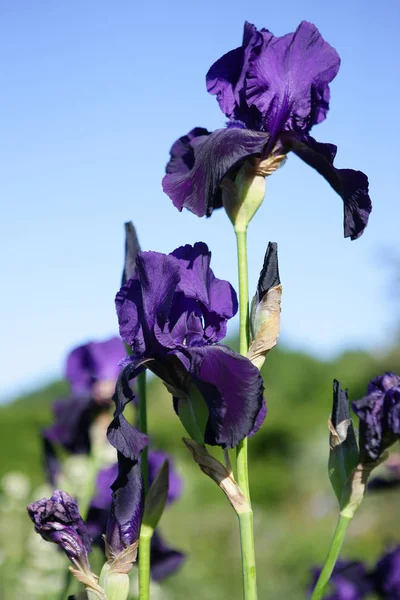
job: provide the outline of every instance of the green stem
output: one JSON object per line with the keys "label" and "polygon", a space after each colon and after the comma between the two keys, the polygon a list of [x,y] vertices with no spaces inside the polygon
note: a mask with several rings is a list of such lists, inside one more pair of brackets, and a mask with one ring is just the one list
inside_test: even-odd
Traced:
{"label": "green stem", "polygon": [[145,525],[142,525],[140,534],[139,549],[139,600],[149,600],[150,596],[150,551],[151,539],[154,531],[149,527]]}
{"label": "green stem", "polygon": [[247,231],[235,231],[236,235],[237,243],[238,272],[239,282],[239,295],[240,337],[240,352],[242,355],[246,355],[249,347],[249,302],[248,279],[247,248]]}
{"label": "green stem", "polygon": [[[150,545],[152,534],[152,530],[143,525],[140,532],[139,549],[139,600],[149,600],[150,596]],[[146,371],[143,371],[138,377],[139,422],[140,430],[147,435],[147,417],[146,394]],[[141,458],[141,466],[144,484],[145,495],[148,490],[148,449],[147,447],[142,451]]]}
{"label": "green stem", "polygon": [[348,526],[352,518],[340,514],[337,525],[329,551],[322,570],[313,593],[311,600],[321,600],[332,573],[340,552]]}
{"label": "green stem", "polygon": [[[249,511],[238,515],[239,520],[243,578],[244,596],[245,600],[257,600],[256,575],[253,524],[253,515],[250,502],[250,493],[248,471],[248,447],[247,438],[241,441],[237,447],[237,479],[239,486],[249,502]],[[240,326],[240,352],[243,356],[247,354],[249,343],[249,303],[248,280],[247,247],[247,231],[235,231],[237,242],[238,272],[239,278],[239,304]]]}
{"label": "green stem", "polygon": [[[147,435],[147,420],[146,377],[146,371],[144,371],[138,375],[138,390],[139,412],[139,424],[141,432]],[[144,484],[145,494],[147,493],[148,487],[148,447],[146,446],[141,455],[141,466]]]}

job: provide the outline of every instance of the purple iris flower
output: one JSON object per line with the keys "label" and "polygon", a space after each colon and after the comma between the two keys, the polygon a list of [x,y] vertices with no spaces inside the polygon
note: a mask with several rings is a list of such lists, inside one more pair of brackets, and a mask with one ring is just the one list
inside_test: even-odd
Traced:
{"label": "purple iris flower", "polygon": [[374,462],[378,460],[382,453],[400,438],[400,377],[392,373],[387,373],[374,379],[369,383],[366,396],[357,401],[353,402],[353,409],[360,419],[359,431],[360,441],[360,454],[362,462]]}
{"label": "purple iris flower", "polygon": [[71,351],[67,358],[66,369],[66,379],[70,385],[71,391],[74,396],[98,396],[103,397],[101,384],[111,383],[106,390],[108,398],[112,396],[114,386],[121,369],[119,363],[126,355],[125,349],[121,340],[117,336],[102,342],[90,342],[80,346]]}
{"label": "purple iris flower", "polygon": [[140,252],[136,259],[136,273],[122,288],[115,298],[121,336],[132,349],[132,354],[118,381],[114,398],[116,404],[115,417],[110,426],[108,435],[110,443],[128,457],[130,440],[134,443],[134,433],[122,414],[125,406],[134,397],[128,382],[145,368],[149,368],[164,381],[174,397],[174,408],[180,413],[179,400],[192,397],[194,389],[200,390],[208,409],[204,438],[206,443],[231,449],[253,430],[261,411],[265,411],[263,400],[263,383],[258,369],[246,358],[218,343],[226,334],[227,320],[237,312],[237,297],[230,284],[215,277],[210,267],[211,254],[204,243],[197,243],[193,246],[186,245],[167,255],[154,252]]}
{"label": "purple iris flower", "polygon": [[357,239],[366,227],[372,206],[368,193],[368,178],[361,172],[348,169],[338,169],[333,165],[337,149],[335,145],[318,142],[310,136],[311,128],[325,119],[329,108],[330,91],[329,84],[339,71],[340,59],[336,51],[326,42],[313,24],[303,21],[294,32],[278,38],[266,29],[257,30],[253,24],[245,23],[242,45],[221,57],[208,71],[206,78],[208,92],[216,96],[221,110],[229,119],[226,129],[219,129],[211,133],[199,126],[173,144],[163,183],[164,190],[178,209],[187,208],[198,216],[210,216],[214,208],[222,207],[221,183],[225,178],[233,179],[243,162],[252,157],[257,160],[258,170],[268,175],[268,161],[271,166],[275,159],[292,151],[321,174],[341,197],[344,203],[344,236]]}
{"label": "purple iris flower", "polygon": [[382,597],[388,600],[400,600],[400,546],[397,547],[385,554],[377,564],[373,576],[376,589]]}
{"label": "purple iris flower", "polygon": [[[372,582],[363,563],[338,560],[336,564],[330,580],[332,591],[329,595],[324,596],[325,600],[362,600],[372,589]],[[314,570],[314,575],[312,589],[314,588],[322,569],[320,568]]]}
{"label": "purple iris flower", "polygon": [[55,448],[58,444],[69,452],[75,454],[85,454],[90,453],[91,446],[90,435],[90,426],[103,410],[108,410],[115,387],[116,380],[121,370],[119,363],[127,356],[124,345],[120,338],[114,337],[105,341],[99,342],[91,342],[76,348],[68,355],[66,363],[66,377],[70,385],[72,394],[71,398],[56,400],[53,405],[54,422],[42,432],[44,443],[45,467],[50,481],[54,483],[57,470],[57,454]]}
{"label": "purple iris flower", "polygon": [[28,513],[35,526],[35,531],[40,534],[43,539],[57,544],[63,549],[69,559],[77,569],[90,572],[88,560],[88,555],[91,551],[91,547],[88,533],[85,525],[79,513],[78,507],[74,499],[65,492],[60,490],[56,490],[50,499],[44,498],[27,506]]}

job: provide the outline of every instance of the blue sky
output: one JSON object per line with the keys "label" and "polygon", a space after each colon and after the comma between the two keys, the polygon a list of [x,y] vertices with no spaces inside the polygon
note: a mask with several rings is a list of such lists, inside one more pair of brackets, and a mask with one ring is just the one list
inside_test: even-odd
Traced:
{"label": "blue sky", "polygon": [[161,190],[161,179],[171,143],[194,126],[216,129],[225,123],[214,97],[206,93],[204,78],[209,66],[222,54],[240,44],[244,19],[281,35],[294,30],[303,18],[315,22],[325,39],[337,49],[342,59],[341,70],[331,86],[331,109],[326,121],[312,130],[317,140],[338,145],[337,166],[360,169],[368,174],[374,209],[365,235],[355,243],[342,239],[342,201],[321,177],[294,156],[267,182],[267,198],[249,228],[250,287],[254,288],[268,240],[278,241],[283,289],[282,340],[290,346],[328,357],[344,348],[367,348],[377,352],[393,340],[397,327],[394,302],[388,298],[392,273],[383,257],[399,251],[398,151],[400,74],[398,44],[400,21],[397,1],[368,4],[360,0],[327,2],[289,0],[277,3],[203,0],[199,2],[107,2],[99,0],[59,2],[2,0],[0,11],[1,76],[0,119],[1,124],[0,189],[3,212],[0,224],[2,289],[0,297],[1,330],[0,397],[5,398],[62,373],[64,354],[74,344],[115,334],[117,327],[113,300],[119,285],[123,254],[123,222],[132,219],[138,230],[142,248],[167,252],[182,244],[203,240],[212,248],[214,273],[237,285],[234,235],[223,210],[215,212],[211,219],[199,219],[189,213],[179,214]]}

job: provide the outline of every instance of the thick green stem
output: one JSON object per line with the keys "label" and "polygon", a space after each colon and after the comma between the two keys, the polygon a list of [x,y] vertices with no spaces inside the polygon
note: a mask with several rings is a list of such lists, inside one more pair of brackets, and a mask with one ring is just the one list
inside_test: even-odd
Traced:
{"label": "thick green stem", "polygon": [[[139,424],[141,432],[147,435],[147,426],[146,381],[146,371],[144,371],[138,375],[138,390],[139,412]],[[141,466],[144,484],[145,493],[147,493],[148,487],[148,450],[147,445],[142,452],[141,457]]]}
{"label": "thick green stem", "polygon": [[[249,504],[249,511],[238,515],[239,520],[242,560],[244,595],[245,600],[257,600],[256,575],[253,524],[253,514],[251,509],[248,470],[248,450],[247,437],[237,447],[237,481],[242,491],[248,500]],[[237,241],[238,271],[239,279],[239,304],[240,326],[240,352],[243,356],[247,354],[249,343],[249,304],[248,281],[247,248],[247,234],[246,230],[242,231],[235,230]]]}
{"label": "thick green stem", "polygon": [[149,526],[142,525],[140,534],[139,549],[139,600],[149,600],[150,596],[150,548],[153,531]]}
{"label": "thick green stem", "polygon": [[236,235],[237,243],[238,272],[239,284],[239,305],[240,327],[240,352],[242,355],[246,355],[249,347],[249,302],[248,279],[247,248],[247,231],[235,231]]}
{"label": "thick green stem", "polygon": [[244,588],[244,598],[247,600],[257,600],[256,573],[253,526],[253,512],[251,511],[246,513],[241,513],[238,515],[239,521],[241,544],[242,554],[243,580]]}
{"label": "thick green stem", "polygon": [[340,552],[348,526],[352,518],[340,514],[337,525],[329,551],[322,570],[314,590],[311,600],[321,600],[334,568]]}

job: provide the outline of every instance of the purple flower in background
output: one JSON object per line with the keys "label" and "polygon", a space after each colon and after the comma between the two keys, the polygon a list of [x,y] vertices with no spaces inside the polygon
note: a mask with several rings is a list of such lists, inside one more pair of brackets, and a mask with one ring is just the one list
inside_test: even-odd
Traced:
{"label": "purple flower in background", "polygon": [[133,434],[122,413],[126,404],[134,398],[128,382],[144,368],[149,368],[164,381],[175,398],[174,405],[179,415],[179,399],[191,397],[195,388],[204,398],[208,411],[204,440],[207,444],[234,447],[252,431],[263,405],[263,382],[258,370],[248,359],[218,343],[226,334],[227,320],[237,312],[236,293],[228,282],[216,278],[209,266],[211,255],[205,243],[196,243],[193,247],[187,244],[168,255],[152,252],[140,252],[136,260],[137,269],[135,276],[129,280],[116,296],[116,305],[121,337],[133,349],[130,361],[118,380],[114,399],[116,403],[115,419],[110,426],[108,435],[110,443],[124,454],[129,455],[129,437]]}
{"label": "purple flower in background", "polygon": [[90,397],[85,397],[78,396],[59,400],[53,403],[54,423],[43,431],[44,438],[51,444],[59,444],[69,452],[76,454],[86,454],[90,452],[90,439],[89,430],[92,423],[100,411],[99,405]]}
{"label": "purple flower in background", "polygon": [[168,547],[164,542],[157,531],[152,536],[150,552],[151,578],[156,581],[160,581],[173,574],[179,569],[180,569],[186,557],[183,553]]}
{"label": "purple flower in background", "polygon": [[385,554],[378,563],[372,575],[374,579],[375,586],[381,597],[387,600],[400,600],[400,546],[397,547]]}
{"label": "purple flower in background", "polygon": [[[332,591],[329,595],[323,597],[326,600],[362,600],[372,589],[372,583],[365,567],[362,563],[339,560],[336,564],[330,580]],[[314,589],[322,569],[316,568],[314,573],[312,589]]]}
{"label": "purple flower in background", "polygon": [[28,513],[35,527],[35,531],[40,534],[43,539],[57,544],[63,549],[69,559],[76,568],[85,572],[90,572],[88,560],[88,555],[91,551],[90,541],[86,527],[79,513],[78,507],[74,499],[65,492],[57,489],[49,500],[45,498],[29,505],[27,508]]}
{"label": "purple flower in background", "polygon": [[397,488],[400,487],[400,453],[393,453],[385,463],[386,471],[386,477],[377,476],[372,479],[368,485],[368,489],[374,491],[379,491]]}
{"label": "purple flower in background", "polygon": [[376,378],[369,383],[366,396],[357,401],[353,402],[353,409],[360,419],[359,431],[360,443],[360,453],[362,462],[374,462],[378,460],[382,453],[400,438],[400,377],[392,373],[385,373],[385,375]]}
{"label": "purple flower in background", "polygon": [[42,434],[44,445],[44,459],[45,467],[49,480],[54,484],[57,471],[58,473],[56,446],[59,445],[69,452],[75,454],[89,454],[91,449],[90,428],[96,419],[104,410],[108,410],[115,387],[116,380],[121,370],[119,363],[126,355],[125,347],[120,338],[115,337],[101,342],[93,342],[77,347],[68,355],[66,363],[66,377],[70,385],[73,396],[69,398],[55,401],[53,407],[54,421],[50,426],[43,430]]}
{"label": "purple flower in background", "polygon": [[344,236],[356,240],[364,231],[372,208],[368,192],[368,178],[361,172],[348,169],[337,169],[333,164],[337,149],[335,145],[316,142],[310,135],[311,128],[325,119],[329,108],[330,91],[329,84],[339,71],[340,59],[337,53],[323,38],[315,26],[304,20],[294,32],[278,38],[266,29],[257,30],[253,24],[245,23],[242,45],[221,57],[210,69],[206,76],[207,90],[216,97],[222,111],[228,118],[227,128],[211,133],[202,128],[195,128],[173,144],[163,183],[164,190],[180,211],[184,206],[198,216],[210,216],[214,208],[222,207],[220,183],[226,178],[233,179],[243,162],[252,157],[258,159],[257,168],[262,174],[269,174],[268,169],[276,159],[292,151],[321,174],[341,197],[344,203]]}
{"label": "purple flower in background", "polygon": [[101,401],[112,397],[116,380],[121,370],[119,363],[126,356],[126,352],[123,343],[120,338],[114,337],[102,342],[90,342],[80,346],[71,351],[67,358],[66,370],[65,376],[70,385],[73,395],[80,396],[91,396]]}

